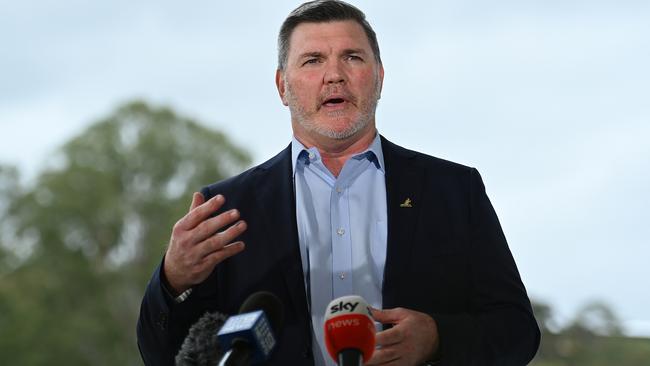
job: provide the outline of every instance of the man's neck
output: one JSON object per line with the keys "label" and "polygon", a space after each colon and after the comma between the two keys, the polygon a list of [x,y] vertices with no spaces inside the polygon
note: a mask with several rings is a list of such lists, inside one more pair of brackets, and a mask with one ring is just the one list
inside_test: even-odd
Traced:
{"label": "man's neck", "polygon": [[320,153],[323,163],[334,176],[338,177],[343,167],[349,158],[368,149],[375,137],[377,132],[373,124],[372,126],[362,133],[349,139],[337,140],[324,138],[317,141],[305,136],[299,136],[295,135],[296,139],[302,143],[307,148],[316,147]]}

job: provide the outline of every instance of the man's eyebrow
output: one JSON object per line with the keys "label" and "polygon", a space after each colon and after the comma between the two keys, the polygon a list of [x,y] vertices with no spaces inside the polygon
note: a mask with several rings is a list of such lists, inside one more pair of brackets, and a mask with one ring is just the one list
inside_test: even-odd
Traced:
{"label": "man's eyebrow", "polygon": [[319,58],[323,56],[324,55],[320,52],[316,51],[311,51],[313,52],[308,52],[302,53],[299,57],[299,59],[309,58],[314,57]]}
{"label": "man's eyebrow", "polygon": [[366,50],[365,50],[362,48],[351,48],[349,49],[344,49],[342,53],[347,55],[352,54],[366,54]]}
{"label": "man's eyebrow", "polygon": [[[347,48],[349,49],[344,49],[341,53],[345,55],[356,54],[360,54],[364,55],[368,52],[365,49],[361,48]],[[299,59],[309,58],[313,57],[316,58],[320,58],[324,57],[323,53],[318,51],[309,51],[311,52],[306,52],[299,55]]]}

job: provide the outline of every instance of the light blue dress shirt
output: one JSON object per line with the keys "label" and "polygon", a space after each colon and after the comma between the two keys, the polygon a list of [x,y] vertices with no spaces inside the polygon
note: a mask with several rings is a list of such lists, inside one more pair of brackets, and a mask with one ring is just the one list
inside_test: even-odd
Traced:
{"label": "light blue dress shirt", "polygon": [[310,306],[314,344],[313,349],[316,365],[336,365],[325,350],[323,324],[326,307],[331,300],[346,295],[360,295],[374,308],[382,308],[382,286],[387,244],[387,213],[384,160],[378,133],[369,148],[365,151],[355,155],[346,162],[337,178],[323,164],[320,154],[316,148],[307,149],[294,137],[292,141],[292,155],[298,234],[307,295]]}

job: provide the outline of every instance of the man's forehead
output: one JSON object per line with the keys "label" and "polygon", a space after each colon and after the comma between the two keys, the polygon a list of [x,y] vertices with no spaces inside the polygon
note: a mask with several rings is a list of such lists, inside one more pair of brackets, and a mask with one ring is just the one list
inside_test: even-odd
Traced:
{"label": "man's forehead", "polygon": [[304,22],[299,24],[293,31],[290,38],[290,53],[295,50],[296,52],[313,51],[308,48],[331,45],[334,42],[346,48],[366,49],[367,51],[371,51],[370,45],[365,32],[360,24],[353,20],[344,20],[342,21],[316,22]]}

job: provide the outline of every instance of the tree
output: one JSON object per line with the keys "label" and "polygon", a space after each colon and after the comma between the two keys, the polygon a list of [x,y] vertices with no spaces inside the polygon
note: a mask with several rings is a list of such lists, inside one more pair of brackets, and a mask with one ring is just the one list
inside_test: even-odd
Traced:
{"label": "tree", "polygon": [[577,313],[573,320],[562,328],[558,327],[553,320],[551,307],[542,303],[533,303],[533,307],[542,332],[542,336],[540,348],[532,364],[538,366],[559,366],[586,365],[595,366],[616,364],[620,366],[645,364],[650,357],[650,339],[642,338],[624,337],[622,327],[614,311],[606,303],[595,301],[586,304]]}
{"label": "tree", "polygon": [[7,216],[7,210],[10,203],[19,193],[19,176],[18,171],[15,167],[6,165],[0,165],[0,277],[15,267],[15,265],[18,261],[15,255],[17,248],[11,246],[11,240],[9,236],[11,225]]}
{"label": "tree", "polygon": [[11,222],[12,232],[6,235],[27,254],[21,264],[3,275],[0,288],[0,353],[7,364],[34,365],[48,364],[91,365],[141,365],[135,341],[135,327],[140,301],[145,285],[165,250],[173,224],[187,211],[193,191],[202,186],[237,173],[250,163],[249,155],[231,143],[223,134],[203,127],[193,120],[176,115],[171,109],[151,107],[142,102],[134,102],[123,106],[64,145],[51,161],[51,167],[39,175],[34,186],[10,198],[4,221]]}
{"label": "tree", "polygon": [[605,303],[599,301],[595,301],[587,304],[580,309],[569,330],[576,329],[582,329],[593,334],[603,336],[621,336],[623,332],[622,327],[618,318],[612,309]]}

